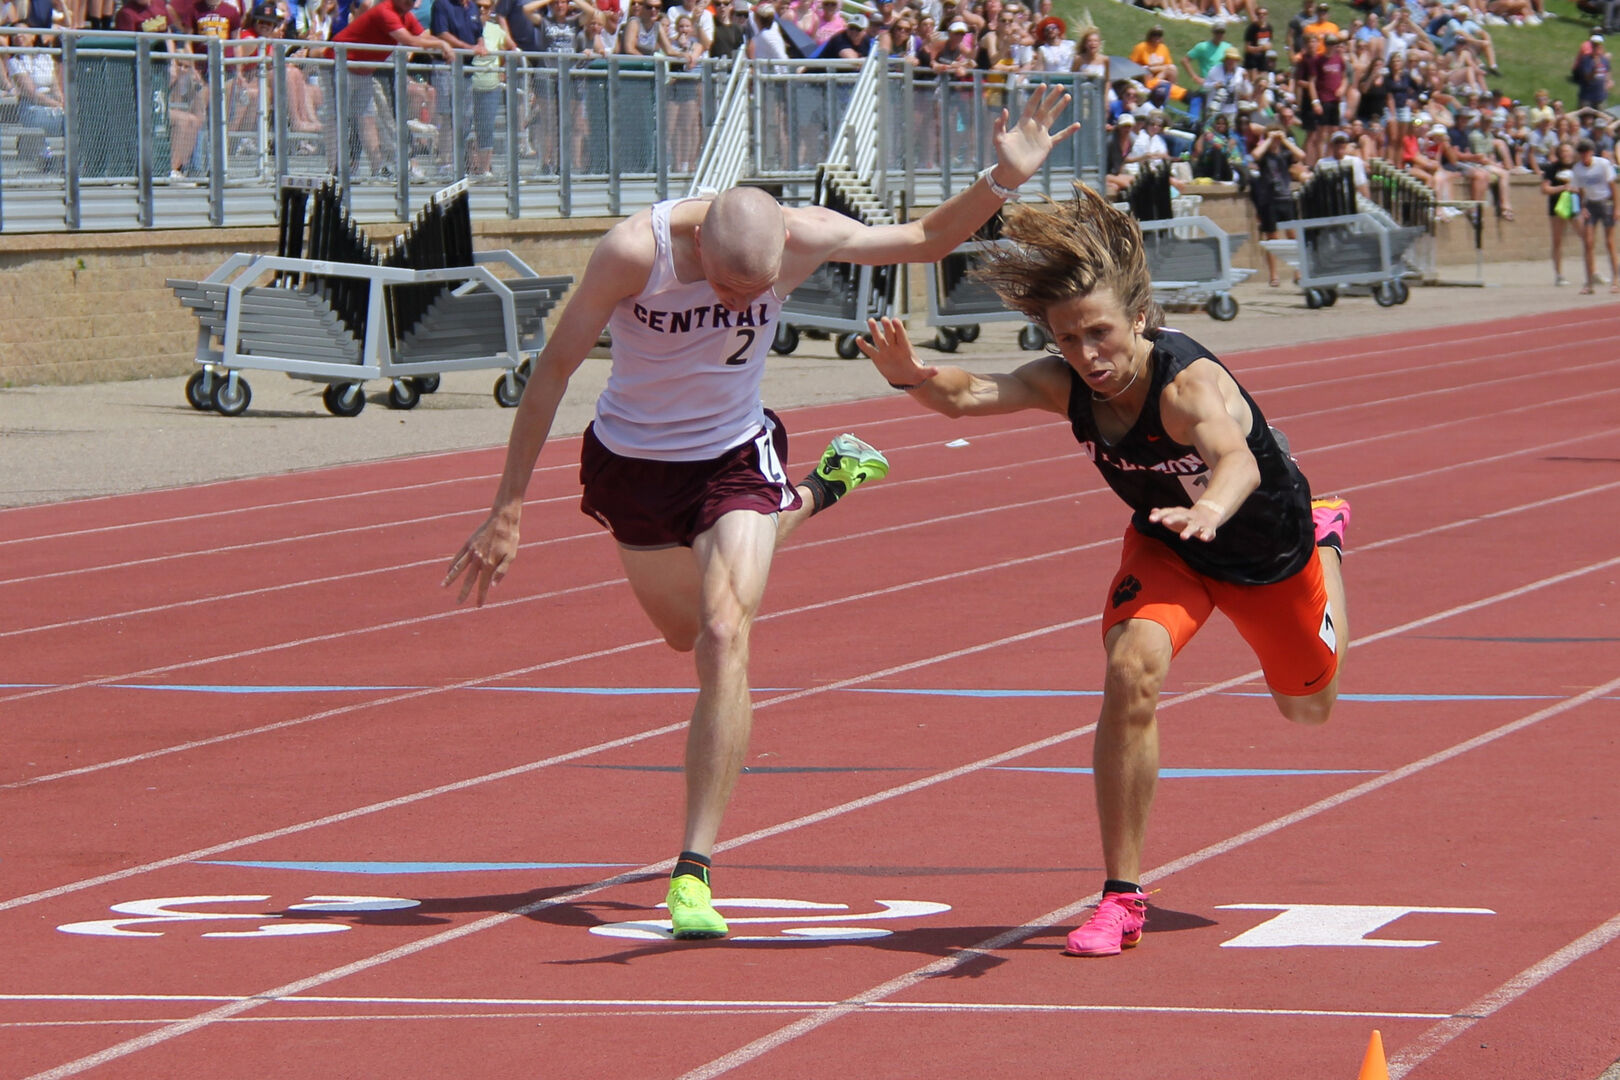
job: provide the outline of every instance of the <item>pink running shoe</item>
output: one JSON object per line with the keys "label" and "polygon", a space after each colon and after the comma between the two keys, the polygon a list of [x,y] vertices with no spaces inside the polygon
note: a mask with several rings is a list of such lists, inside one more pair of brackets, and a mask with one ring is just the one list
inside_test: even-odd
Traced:
{"label": "pink running shoe", "polygon": [[1069,955],[1087,957],[1119,955],[1124,948],[1130,948],[1139,944],[1146,919],[1146,895],[1138,893],[1106,893],[1091,917],[1085,924],[1068,935],[1065,952]]}
{"label": "pink running shoe", "polygon": [[1346,534],[1351,516],[1351,506],[1347,500],[1329,497],[1313,499],[1311,504],[1316,546],[1331,546],[1342,558]]}

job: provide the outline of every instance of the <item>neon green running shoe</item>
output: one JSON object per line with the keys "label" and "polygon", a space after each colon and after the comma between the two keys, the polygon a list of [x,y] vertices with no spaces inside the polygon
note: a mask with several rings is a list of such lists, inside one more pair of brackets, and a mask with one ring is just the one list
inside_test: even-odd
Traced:
{"label": "neon green running shoe", "polygon": [[815,471],[815,475],[832,488],[836,498],[847,494],[864,482],[880,480],[888,474],[890,466],[885,456],[879,451],[854,435],[845,432],[832,440]]}
{"label": "neon green running shoe", "polygon": [[671,880],[666,902],[671,917],[673,936],[680,940],[723,938],[728,932],[727,924],[711,904],[711,889],[701,878],[691,875],[681,875]]}

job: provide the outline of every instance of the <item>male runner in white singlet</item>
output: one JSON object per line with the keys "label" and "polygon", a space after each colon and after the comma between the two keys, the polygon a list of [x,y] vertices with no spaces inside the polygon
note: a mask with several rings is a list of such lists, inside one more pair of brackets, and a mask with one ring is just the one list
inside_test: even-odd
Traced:
{"label": "male runner in white singlet", "polygon": [[522,498],[568,382],[606,325],[613,331],[612,369],[582,450],[583,509],[607,525],[616,540],[630,587],[670,647],[694,653],[699,690],[685,746],[686,812],[682,851],[672,873],[668,904],[676,938],[719,938],[728,930],[710,901],[709,862],[725,807],[744,758],[752,720],[747,665],[750,632],[776,546],[803,521],[864,481],[887,475],[883,455],[849,434],[835,438],[815,471],[796,487],[783,474],[786,432],[760,402],[761,377],[783,298],[826,261],[875,265],[938,261],[985,223],[1078,124],[1055,135],[1048,130],[1069,99],[1055,85],[1034,91],[1013,128],[1003,112],[993,127],[997,161],[978,181],[916,222],[874,228],[822,207],[787,208],[757,188],[732,188],[711,200],[675,200],[634,214],[605,235],[537,361],[516,415],[494,508],[450,563],[445,586],[463,576],[460,601],[475,589],[478,604],[507,573],[518,551]]}

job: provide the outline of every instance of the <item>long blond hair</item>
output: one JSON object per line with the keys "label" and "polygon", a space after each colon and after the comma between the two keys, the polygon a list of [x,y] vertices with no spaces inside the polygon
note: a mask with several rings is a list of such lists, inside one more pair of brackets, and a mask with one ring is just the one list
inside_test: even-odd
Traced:
{"label": "long blond hair", "polygon": [[990,286],[1004,303],[1050,331],[1046,316],[1050,306],[1104,287],[1111,288],[1129,317],[1145,316],[1144,336],[1155,337],[1163,322],[1163,313],[1153,298],[1141,232],[1134,218],[1115,208],[1098,193],[1077,182],[1073,200],[1048,206],[1012,206],[1004,214],[1002,237],[1014,243],[986,251],[974,276]]}

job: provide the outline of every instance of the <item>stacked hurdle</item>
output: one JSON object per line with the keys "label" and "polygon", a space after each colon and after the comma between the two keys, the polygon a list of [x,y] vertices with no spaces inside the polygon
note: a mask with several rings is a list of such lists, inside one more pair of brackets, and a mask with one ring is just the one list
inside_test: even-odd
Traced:
{"label": "stacked hurdle", "polygon": [[1369,163],[1369,176],[1373,200],[1403,226],[1420,227],[1433,233],[1436,205],[1434,191],[1426,184],[1405,170],[1397,168],[1383,159],[1375,159]]}
{"label": "stacked hurdle", "polygon": [[[1138,220],[1155,301],[1167,308],[1201,308],[1220,322],[1235,319],[1240,307],[1230,291],[1254,272],[1234,267],[1233,256],[1247,238],[1240,234],[1230,234],[1204,215],[1177,216],[1169,162],[1146,162],[1130,186],[1122,194],[1122,207]],[[1182,206],[1196,208],[1197,203],[1186,202]]]}
{"label": "stacked hurdle", "polygon": [[[572,285],[572,277],[541,277],[509,251],[474,252],[467,184],[463,181],[437,193],[383,253],[345,210],[341,185],[329,179],[286,182],[281,193],[281,220],[275,256],[237,254],[202,281],[170,280],[169,286],[198,319],[197,370],[186,385],[187,400],[197,409],[239,416],[252,398],[242,369],[274,370],[324,384],[323,401],[333,415],[356,416],[364,407],[363,381],[379,377],[391,380],[385,401],[391,408],[409,409],[437,388],[443,371],[503,368],[493,394],[505,408],[518,404],[530,353],[544,344],[544,319]],[[497,277],[491,267],[505,267],[509,276]]]}
{"label": "stacked hurdle", "polygon": [[1430,222],[1414,201],[1415,223],[1403,222],[1373,200],[1361,197],[1355,188],[1353,168],[1324,159],[1296,195],[1299,218],[1286,224],[1292,238],[1262,241],[1262,245],[1298,269],[1298,280],[1308,308],[1332,307],[1343,291],[1370,292],[1380,307],[1404,303],[1410,294],[1404,278],[1412,271],[1405,261],[1409,247],[1428,230]]}

